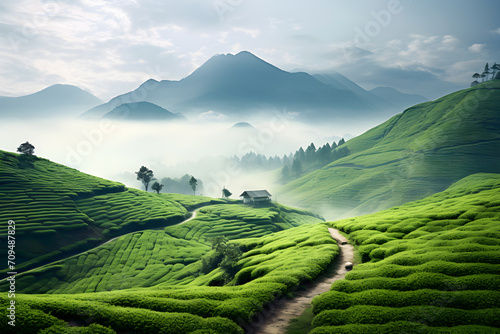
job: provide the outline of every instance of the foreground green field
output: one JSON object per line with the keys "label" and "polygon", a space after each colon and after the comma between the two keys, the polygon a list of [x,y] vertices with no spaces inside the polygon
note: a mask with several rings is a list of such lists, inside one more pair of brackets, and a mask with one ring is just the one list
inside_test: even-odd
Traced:
{"label": "foreground green field", "polygon": [[[200,275],[202,256],[210,251],[210,239],[219,236],[224,236],[231,240],[263,236],[300,225],[317,223],[321,220],[304,212],[276,204],[260,208],[255,208],[240,204],[216,204],[201,208],[195,218],[181,225],[170,226],[160,230],[149,230],[128,234],[80,255],[19,275],[17,279],[17,291],[25,293],[78,293],[115,290],[137,287],[146,287],[166,283],[175,285],[189,283]],[[210,279],[211,284],[219,284],[216,276]],[[6,286],[6,282],[2,282],[0,288]]]}
{"label": "foreground green field", "polygon": [[[111,329],[110,333],[242,333],[252,327],[252,319],[265,305],[285,296],[303,282],[312,280],[325,270],[338,253],[338,247],[330,236],[324,223],[308,224],[256,238],[237,239],[233,242],[244,252],[238,263],[238,270],[230,282],[224,286],[208,286],[223,274],[219,267],[206,274],[200,274],[186,281],[181,280],[175,285],[170,282],[163,282],[153,287],[80,294],[48,294],[40,295],[16,294],[16,327],[6,326],[2,331],[6,333],[48,333],[69,333],[65,327],[70,322],[84,328],[90,333],[99,333],[96,328],[107,334],[100,326],[105,326]],[[8,299],[6,294],[0,294],[0,316],[6,319]],[[117,277],[112,279],[119,284],[124,282]]]}
{"label": "foreground green field", "polygon": [[492,80],[482,84],[450,94],[434,101],[416,105],[393,117],[384,123],[349,141],[341,147],[349,149],[350,155],[285,185],[277,193],[281,201],[299,206],[322,211],[325,216],[338,217],[345,215],[352,216],[374,212],[428,196],[445,189],[453,183],[471,174],[484,172],[500,174],[500,114],[498,108],[500,104],[500,80]]}
{"label": "foreground green field", "polygon": [[346,233],[358,247],[363,263],[358,265],[342,280],[334,283],[330,291],[313,299],[313,310],[316,315],[313,321],[313,334],[328,333],[499,333],[500,328],[500,174],[476,174],[463,179],[445,191],[428,198],[375,214],[328,223]]}

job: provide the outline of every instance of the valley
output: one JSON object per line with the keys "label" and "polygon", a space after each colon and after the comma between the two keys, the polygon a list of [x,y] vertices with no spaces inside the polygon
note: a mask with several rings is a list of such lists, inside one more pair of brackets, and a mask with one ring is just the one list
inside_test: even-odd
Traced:
{"label": "valley", "polygon": [[[500,82],[490,81],[410,108],[357,137],[328,147],[331,152],[320,156],[333,160],[317,170],[307,171],[308,161],[302,160],[302,174],[280,186],[272,201],[249,205],[240,200],[137,190],[118,182],[96,177],[34,155],[0,151],[0,241],[15,238],[15,250],[3,247],[1,256],[15,255],[15,297],[5,292],[12,288],[12,268],[1,266],[0,301],[2,318],[8,318],[13,299],[16,326],[5,326],[4,333],[174,333],[391,333],[402,331],[413,333],[498,333],[500,266],[500,164],[498,153],[500,118],[498,111]],[[311,159],[317,151],[310,146],[301,159]],[[279,167],[267,175],[278,179],[283,173]],[[345,270],[346,261],[355,263],[352,270]],[[15,233],[9,232],[8,223],[15,222]]]}

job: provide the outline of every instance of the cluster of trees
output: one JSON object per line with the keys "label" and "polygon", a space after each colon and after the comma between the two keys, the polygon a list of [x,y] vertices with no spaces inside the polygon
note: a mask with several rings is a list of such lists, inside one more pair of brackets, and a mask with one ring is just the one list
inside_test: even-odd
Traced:
{"label": "cluster of trees", "polygon": [[[187,187],[191,188],[193,195],[196,195],[196,191],[198,188],[200,180],[199,182],[194,176],[185,175],[182,178],[173,180],[169,178],[164,178],[160,184],[154,176],[153,171],[148,168],[142,165],[138,172],[135,172],[137,176],[137,180],[141,181],[144,185],[145,191],[148,191],[149,184],[154,181],[151,187],[151,189],[155,191],[159,194],[166,184],[168,189],[170,193],[171,192],[184,194],[184,192],[173,191],[169,188],[171,185],[174,190],[179,190],[175,187],[179,187],[183,188],[182,191]],[[172,181],[169,184],[169,180]]]}
{"label": "cluster of trees", "polygon": [[166,192],[171,193],[175,193],[189,195],[194,194],[197,189],[199,193],[202,193],[204,188],[201,180],[195,178],[189,174],[185,174],[185,175],[179,178],[174,178],[166,177],[161,180],[161,184],[165,186]]}
{"label": "cluster of trees", "polygon": [[338,143],[334,142],[330,146],[329,142],[318,149],[317,150],[313,142],[304,150],[302,147],[293,154],[283,159],[282,177],[282,181],[286,183],[298,178],[304,174],[319,169],[332,162],[350,154],[350,153],[347,147],[343,147],[345,140],[342,138]]}
{"label": "cluster of trees", "polygon": [[278,156],[271,157],[267,157],[261,154],[257,154],[253,152],[249,152],[240,158],[235,155],[230,158],[232,161],[244,171],[257,171],[255,170],[263,171],[267,171],[277,169],[283,166],[283,160]]}
{"label": "cluster of trees", "polygon": [[[481,78],[481,82],[488,81],[486,80],[494,79],[498,71],[500,71],[500,65],[496,64],[496,62],[490,67],[488,63],[487,62],[482,73],[481,74],[477,73],[475,73],[471,76],[475,79],[471,84],[471,88],[472,87],[481,83],[477,80]],[[488,76],[491,75],[491,77]]]}

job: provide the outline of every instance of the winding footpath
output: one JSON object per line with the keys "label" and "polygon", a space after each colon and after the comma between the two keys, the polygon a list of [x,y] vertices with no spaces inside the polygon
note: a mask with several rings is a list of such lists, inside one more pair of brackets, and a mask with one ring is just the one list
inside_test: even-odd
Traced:
{"label": "winding footpath", "polygon": [[304,290],[296,292],[293,299],[281,299],[274,303],[265,315],[265,319],[259,319],[260,321],[250,325],[245,331],[249,334],[280,334],[285,332],[290,323],[291,319],[299,317],[305,309],[311,307],[311,302],[314,297],[330,290],[331,284],[337,280],[344,279],[348,271],[345,267],[346,262],[353,262],[354,250],[353,246],[347,243],[349,241],[335,229],[329,228],[330,235],[337,241],[340,249],[339,255],[334,259],[335,263],[331,271],[332,273],[313,282],[307,285]]}

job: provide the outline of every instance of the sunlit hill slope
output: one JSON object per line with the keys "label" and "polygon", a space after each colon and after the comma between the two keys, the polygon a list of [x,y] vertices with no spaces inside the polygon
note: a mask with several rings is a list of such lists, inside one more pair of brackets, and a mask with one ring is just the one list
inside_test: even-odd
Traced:
{"label": "sunlit hill slope", "polygon": [[373,212],[427,196],[445,189],[453,183],[468,175],[481,172],[500,173],[500,80],[492,80],[477,86],[450,94],[434,101],[416,105],[393,117],[384,123],[349,141],[345,145],[349,150],[349,155],[283,186],[278,194],[282,201],[307,208],[324,209],[328,217],[350,216]]}

